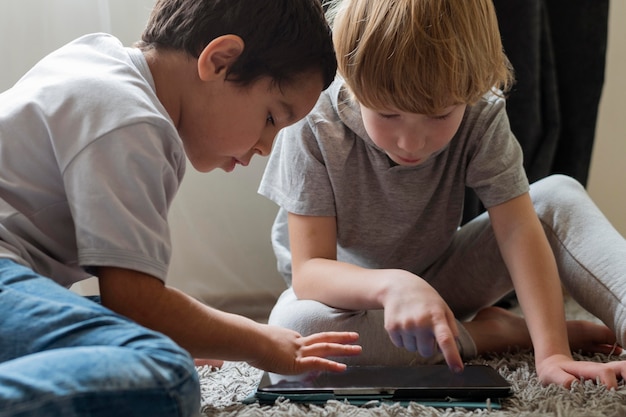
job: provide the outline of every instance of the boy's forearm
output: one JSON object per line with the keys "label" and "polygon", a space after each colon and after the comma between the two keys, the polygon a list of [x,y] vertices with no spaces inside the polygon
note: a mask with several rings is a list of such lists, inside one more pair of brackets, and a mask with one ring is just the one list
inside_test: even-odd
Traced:
{"label": "boy's forearm", "polygon": [[293,288],[298,298],[315,300],[336,308],[352,310],[368,310],[384,308],[385,298],[390,289],[400,287],[402,278],[410,281],[421,279],[407,271],[387,269],[369,269],[334,260],[317,258],[307,261],[298,269],[293,271]]}
{"label": "boy's forearm", "polygon": [[[532,340],[537,362],[545,358],[556,354],[571,355],[568,341],[561,286],[555,259],[544,232],[528,201],[512,202],[513,207],[508,208],[515,214],[509,217],[496,209],[492,216],[492,220],[501,252],[511,276]],[[517,225],[513,219],[523,219]]]}
{"label": "boy's forearm", "polygon": [[167,335],[188,351],[193,357],[216,358],[227,360],[253,360],[263,347],[264,336],[261,325],[247,318],[213,309],[176,289],[164,286],[162,282],[152,277],[132,271],[108,268],[102,268],[100,285],[103,304],[117,312],[136,321],[144,326]]}
{"label": "boy's forearm", "polygon": [[162,313],[166,315],[166,319],[156,317],[153,323],[146,325],[166,334],[196,357],[205,358],[215,358],[234,361],[252,361],[262,355],[261,351],[266,347],[266,334],[263,330],[264,326],[246,317],[217,310],[198,301],[176,289],[166,287],[166,298],[162,304]]}
{"label": "boy's forearm", "polygon": [[373,289],[366,276],[367,270],[353,265],[328,259],[316,258],[305,262],[293,271],[292,285],[295,293],[299,299],[309,299],[318,301],[333,307],[346,309],[357,310],[373,308],[381,308],[371,296]]}
{"label": "boy's forearm", "polygon": [[304,337],[295,331],[280,327],[258,323],[245,317],[220,311],[209,307],[176,289],[167,287],[157,279],[137,272],[104,267],[99,274],[103,304],[147,327],[165,334],[184,348],[194,357],[247,362],[260,369],[283,374],[294,374],[316,370],[343,371],[346,365],[325,358],[359,354],[361,350],[355,343],[358,339],[358,334],[351,332],[322,332]]}
{"label": "boy's forearm", "polygon": [[[519,265],[512,273],[518,298],[526,320],[533,344],[535,356],[537,362],[556,354],[571,356],[569,347],[561,286],[556,267],[550,253],[546,255],[545,251],[538,251],[533,259],[538,262],[526,262],[533,265]],[[536,259],[543,257],[543,260]]]}

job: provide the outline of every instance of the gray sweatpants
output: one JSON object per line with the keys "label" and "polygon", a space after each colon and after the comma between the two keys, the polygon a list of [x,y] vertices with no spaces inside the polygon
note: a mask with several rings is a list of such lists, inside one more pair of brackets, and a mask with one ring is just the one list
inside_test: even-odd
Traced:
{"label": "gray sweatpants", "polygon": [[[530,195],[556,258],[562,283],[575,300],[591,313],[600,319],[617,334],[618,341],[622,346],[626,339],[626,242],[591,200],[583,187],[574,179],[560,175],[553,175],[531,185]],[[451,245],[439,260],[420,275],[438,291],[460,321],[469,319],[481,309],[491,305],[513,290],[512,282],[499,250],[486,212],[458,230]],[[378,364],[400,365],[429,363],[442,361],[441,354],[427,359],[393,345],[384,328],[383,310],[353,311],[337,309],[312,300],[298,300],[290,287],[280,297],[270,315],[269,323],[293,329],[304,335],[322,331],[357,331],[360,335],[359,343],[364,347],[362,355],[340,360],[351,365]],[[475,345],[464,327],[459,325],[461,354],[466,360],[476,355]]]}

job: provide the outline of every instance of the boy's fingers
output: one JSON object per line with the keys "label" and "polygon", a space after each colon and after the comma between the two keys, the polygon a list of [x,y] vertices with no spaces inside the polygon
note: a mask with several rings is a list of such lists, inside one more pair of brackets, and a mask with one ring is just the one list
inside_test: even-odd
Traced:
{"label": "boy's fingers", "polygon": [[310,345],[304,346],[300,349],[302,357],[318,357],[341,356],[352,356],[360,354],[362,351],[362,347],[358,345],[354,345],[334,343],[323,342],[321,343],[317,343]]}
{"label": "boy's fingers", "polygon": [[312,371],[321,371],[342,372],[346,370],[347,366],[344,364],[327,359],[315,356],[309,356],[298,359],[298,373],[302,373]]}
{"label": "boy's fingers", "polygon": [[417,331],[415,335],[415,340],[414,345],[416,345],[413,350],[413,351],[417,350],[420,355],[425,358],[430,357],[435,354],[436,350],[436,341],[431,331],[430,330],[426,331]]}
{"label": "boy's fingers", "polygon": [[352,343],[357,341],[359,337],[359,334],[355,332],[322,332],[303,337],[303,341],[306,345],[310,345],[316,343]]}
{"label": "boy's fingers", "polygon": [[566,369],[566,371],[579,377],[592,380],[598,380],[608,388],[617,388],[617,376],[615,370],[605,364],[601,364],[590,362],[579,362],[575,364],[576,368],[575,370]]}
{"label": "boy's fingers", "polygon": [[440,350],[446,362],[451,370],[455,372],[460,372],[463,370],[464,366],[462,359],[460,355],[457,343],[457,339],[448,326],[440,325],[434,329],[435,337]]}
{"label": "boy's fingers", "polygon": [[330,356],[351,356],[360,354],[362,350],[361,346],[353,344],[359,337],[358,333],[352,332],[323,332],[310,335],[302,338],[302,344],[300,351],[302,357],[320,357],[322,358]]}
{"label": "boy's fingers", "polygon": [[388,332],[388,334],[392,342],[395,346],[400,348],[404,347],[404,343],[402,337],[398,332],[392,331],[393,332]]}
{"label": "boy's fingers", "polygon": [[302,345],[300,349],[300,356],[297,361],[298,372],[319,371],[324,371],[341,372],[346,369],[346,365],[332,360],[326,359],[326,357],[345,356],[351,356],[360,354],[362,350],[361,346],[352,344],[358,340],[359,336],[356,332],[323,332],[307,336],[302,338]]}
{"label": "boy's fingers", "polygon": [[606,366],[610,368],[616,377],[618,377],[622,379],[622,380],[626,380],[626,361],[612,361],[606,363]]}

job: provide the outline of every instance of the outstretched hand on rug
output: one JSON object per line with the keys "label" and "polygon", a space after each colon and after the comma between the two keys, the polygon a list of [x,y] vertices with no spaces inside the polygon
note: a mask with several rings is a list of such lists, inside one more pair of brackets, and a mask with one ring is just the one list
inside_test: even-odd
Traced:
{"label": "outstretched hand on rug", "polygon": [[307,336],[302,336],[297,332],[277,326],[268,326],[266,335],[268,344],[264,347],[259,346],[259,350],[263,351],[262,355],[256,360],[247,362],[253,366],[268,371],[281,374],[298,374],[316,370],[340,372],[346,370],[346,365],[326,358],[328,357],[347,356],[359,355],[362,350],[361,346],[352,344],[358,340],[359,334],[352,332],[326,332],[318,333]]}
{"label": "outstretched hand on rug", "polygon": [[537,363],[537,372],[539,380],[545,385],[555,383],[563,386],[567,388],[571,387],[573,382],[582,379],[587,379],[594,380],[610,389],[617,389],[618,380],[626,378],[626,361],[617,361],[605,363],[600,363],[589,361],[577,361],[566,355],[553,355]]}

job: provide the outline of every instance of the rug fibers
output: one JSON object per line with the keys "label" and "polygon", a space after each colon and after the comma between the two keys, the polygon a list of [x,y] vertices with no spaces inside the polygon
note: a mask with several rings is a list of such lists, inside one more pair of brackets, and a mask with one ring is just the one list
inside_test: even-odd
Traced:
{"label": "rug fibers", "polygon": [[[374,401],[363,406],[356,406],[338,401],[329,401],[323,406],[292,403],[281,399],[272,405],[244,404],[244,400],[252,395],[261,377],[260,371],[242,362],[226,362],[222,368],[198,367],[202,393],[202,415],[223,417],[310,416],[328,417],[335,416],[358,417],[407,416],[452,417],[481,416],[500,417],[522,416],[575,417],[626,416],[626,386],[621,381],[617,390],[609,390],[591,381],[575,382],[570,389],[554,385],[544,387],[538,381],[534,366],[534,358],[531,351],[514,351],[503,354],[478,357],[468,363],[487,364],[497,369],[512,385],[514,395],[502,401],[501,409],[487,409],[469,410],[461,408],[431,408],[414,402],[406,406],[398,404],[382,404]],[[575,359],[602,362],[625,359],[623,356],[597,354],[592,356],[574,353]],[[593,318],[574,304],[568,301],[566,311],[569,318]]]}

